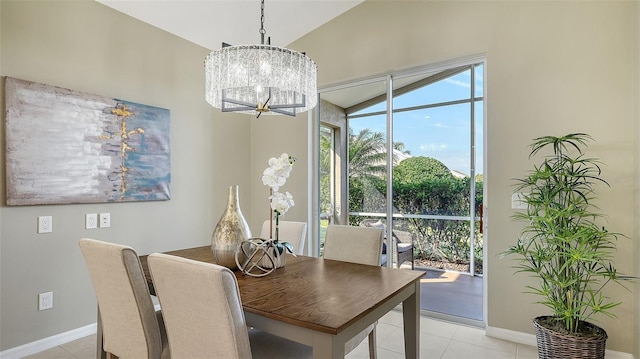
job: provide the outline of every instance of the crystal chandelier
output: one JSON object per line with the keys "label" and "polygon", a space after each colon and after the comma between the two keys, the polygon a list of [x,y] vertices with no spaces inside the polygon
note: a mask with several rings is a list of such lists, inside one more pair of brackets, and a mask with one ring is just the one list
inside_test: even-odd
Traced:
{"label": "crystal chandelier", "polygon": [[209,104],[226,112],[237,112],[258,115],[284,114],[292,116],[313,108],[317,102],[317,65],[303,53],[270,45],[270,39],[265,46],[264,11],[264,0],[261,0],[261,45],[243,45],[233,46],[223,43],[222,48],[211,52],[205,59],[205,69],[206,79],[205,98]]}

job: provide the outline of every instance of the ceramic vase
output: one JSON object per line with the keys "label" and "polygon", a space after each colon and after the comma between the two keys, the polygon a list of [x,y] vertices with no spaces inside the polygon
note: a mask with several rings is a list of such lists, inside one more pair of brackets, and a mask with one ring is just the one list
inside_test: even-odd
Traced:
{"label": "ceramic vase", "polygon": [[286,262],[286,258],[285,254],[286,250],[285,249],[281,255],[274,245],[271,243],[265,242],[264,248],[265,252],[269,254],[272,258],[273,262],[264,256],[260,262],[260,265],[264,268],[273,268],[273,263],[275,264],[275,268],[280,268],[285,266]]}
{"label": "ceramic vase", "polygon": [[214,258],[217,264],[233,269],[237,268],[235,257],[236,250],[242,241],[251,238],[251,232],[247,222],[243,215],[239,205],[238,186],[230,186],[229,189],[228,201],[226,209],[215,228],[211,240],[211,247]]}

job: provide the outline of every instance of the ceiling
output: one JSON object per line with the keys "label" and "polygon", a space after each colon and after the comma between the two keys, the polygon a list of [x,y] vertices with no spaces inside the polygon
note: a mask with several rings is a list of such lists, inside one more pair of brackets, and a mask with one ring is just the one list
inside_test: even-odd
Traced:
{"label": "ceiling", "polygon": [[[234,45],[253,44],[260,44],[260,32],[261,5],[260,0],[95,0],[103,4],[128,15],[211,50],[220,49],[222,42]],[[264,26],[267,37],[271,37],[271,45],[285,47],[306,34],[357,5],[365,0],[266,0],[264,8]]]}
{"label": "ceiling", "polygon": [[[123,13],[208,49],[213,50],[219,49],[223,42],[234,45],[253,44],[260,44],[261,6],[260,0],[96,0],[96,1]],[[286,47],[293,42],[359,4],[365,0],[265,0],[264,13],[264,26],[267,37],[271,37],[271,44],[275,46]],[[322,93],[321,97],[343,108],[347,108],[386,92],[385,81],[381,80],[366,84],[353,85]],[[412,81],[405,80],[397,81],[395,87]]]}

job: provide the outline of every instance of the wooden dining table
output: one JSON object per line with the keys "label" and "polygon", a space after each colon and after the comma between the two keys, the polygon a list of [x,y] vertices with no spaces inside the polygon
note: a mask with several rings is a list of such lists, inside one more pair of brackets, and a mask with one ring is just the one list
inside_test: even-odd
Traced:
{"label": "wooden dining table", "polygon": [[[419,315],[420,279],[425,272],[373,266],[287,254],[286,265],[263,277],[244,276],[241,271],[235,270],[247,325],[313,347],[313,358],[345,358],[345,343],[401,303],[403,314],[405,358],[419,358],[419,342],[420,324]],[[210,245],[167,252],[169,254],[215,264]],[[147,265],[147,256],[141,256],[140,260],[152,294],[154,293],[153,284]]]}

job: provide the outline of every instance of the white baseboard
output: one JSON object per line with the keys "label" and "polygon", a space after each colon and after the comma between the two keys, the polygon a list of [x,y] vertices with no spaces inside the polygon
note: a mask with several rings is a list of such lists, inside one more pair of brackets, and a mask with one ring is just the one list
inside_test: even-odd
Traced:
{"label": "white baseboard", "polygon": [[[92,324],[46,338],[17,347],[0,352],[0,359],[17,359],[43,351],[96,333],[97,329],[97,323]],[[536,340],[535,335],[496,327],[486,326],[485,330],[485,334],[490,337],[506,340],[513,342],[532,346],[536,346]],[[629,353],[614,351],[606,349],[606,355],[607,359],[635,359],[633,355]]]}
{"label": "white baseboard", "polygon": [[[93,334],[97,333],[97,322],[89,325],[75,329],[46,338],[29,343],[0,352],[0,359],[17,359],[43,351]],[[156,311],[160,310],[160,306],[157,297],[152,296],[152,301]]]}
{"label": "white baseboard", "polygon": [[75,329],[46,338],[39,340],[0,352],[0,359],[17,359],[43,351],[87,336],[95,334],[97,330],[97,324],[96,323]]}
{"label": "white baseboard", "polygon": [[[536,338],[534,334],[530,334],[521,332],[514,331],[496,327],[486,326],[485,330],[485,334],[490,337],[506,340],[513,342],[532,346],[536,347]],[[609,350],[607,348],[606,353],[606,359],[635,359],[633,354]]]}

